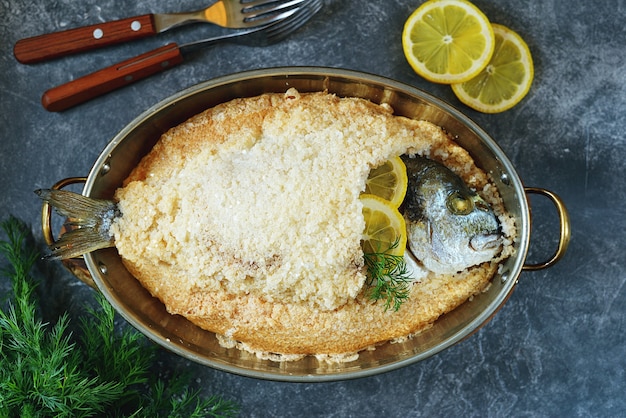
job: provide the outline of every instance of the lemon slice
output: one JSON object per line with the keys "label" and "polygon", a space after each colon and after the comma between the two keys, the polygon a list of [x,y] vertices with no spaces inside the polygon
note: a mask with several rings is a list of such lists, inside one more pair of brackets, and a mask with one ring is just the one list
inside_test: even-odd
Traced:
{"label": "lemon slice", "polygon": [[532,83],[534,72],[532,57],[528,47],[524,41],[517,33],[502,25],[493,24],[496,43],[495,50],[490,62],[482,72],[474,78],[463,83],[451,85],[456,96],[464,103],[475,110],[487,113],[497,113],[509,109],[521,101],[528,92]]}
{"label": "lemon slice", "polygon": [[389,201],[396,208],[400,206],[406,194],[408,181],[406,169],[405,165],[400,157],[394,157],[389,159],[381,165],[371,170],[366,181],[366,185],[364,193],[376,195]]}
{"label": "lemon slice", "polygon": [[364,253],[380,253],[387,252],[388,254],[402,256],[405,250],[407,238],[405,220],[396,207],[392,206],[390,202],[377,196],[369,194],[364,194],[360,196],[363,207],[362,211],[365,221],[365,228],[362,237],[362,248]]}
{"label": "lemon slice", "polygon": [[495,43],[493,29],[488,19],[477,7],[465,0],[429,0],[416,9],[406,21],[402,35],[403,50],[406,58],[414,71],[429,81],[448,84],[464,82],[474,77],[483,70],[489,61],[493,52]]}

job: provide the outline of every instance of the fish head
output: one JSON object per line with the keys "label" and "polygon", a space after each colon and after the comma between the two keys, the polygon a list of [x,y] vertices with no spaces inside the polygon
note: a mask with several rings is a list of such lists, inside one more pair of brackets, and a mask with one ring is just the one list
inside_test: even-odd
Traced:
{"label": "fish head", "polygon": [[[441,211],[443,214],[440,219],[457,238],[467,242],[470,249],[474,251],[483,251],[498,248],[501,241],[501,237],[500,226],[498,220],[490,206],[485,202],[483,198],[476,193],[468,189],[464,190],[460,190],[456,189],[448,193],[446,197],[446,208],[447,212]],[[448,239],[452,239],[451,235]]]}
{"label": "fish head", "polygon": [[460,195],[457,190],[431,202],[426,203],[425,219],[421,222],[407,222],[407,227],[409,248],[428,270],[442,274],[454,274],[467,268],[490,260],[495,257],[502,245],[502,236],[498,220],[491,209],[478,194]]}
{"label": "fish head", "polygon": [[439,274],[454,274],[467,268],[493,259],[500,250],[502,243],[502,234],[498,219],[489,205],[482,197],[472,190],[455,174],[441,164],[433,163],[429,170],[420,170],[420,178],[411,183],[409,178],[409,191],[413,204],[406,207],[405,218],[407,225],[407,238],[409,249],[427,269]]}

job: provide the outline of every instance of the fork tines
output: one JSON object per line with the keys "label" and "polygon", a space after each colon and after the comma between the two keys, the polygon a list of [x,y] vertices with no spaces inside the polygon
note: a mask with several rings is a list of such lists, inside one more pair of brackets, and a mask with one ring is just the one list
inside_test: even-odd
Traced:
{"label": "fork tines", "polygon": [[268,22],[278,20],[290,16],[299,6],[308,1],[309,0],[239,0],[242,6],[241,13],[245,15],[244,20],[246,22],[254,22],[263,20],[267,20]]}

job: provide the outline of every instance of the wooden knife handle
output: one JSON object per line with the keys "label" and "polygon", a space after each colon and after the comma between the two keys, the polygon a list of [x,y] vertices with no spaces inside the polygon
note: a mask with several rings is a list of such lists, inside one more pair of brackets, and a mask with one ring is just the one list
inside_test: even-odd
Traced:
{"label": "wooden knife handle", "polygon": [[20,63],[30,64],[119,43],[130,41],[157,34],[152,13],[139,16],[108,22],[46,34],[20,40],[14,45],[14,56]]}
{"label": "wooden knife handle", "polygon": [[170,68],[182,62],[183,58],[180,49],[176,43],[171,43],[164,46],[98,71],[53,88],[43,93],[42,102],[45,109],[55,112],[62,111],[79,104],[152,75]]}

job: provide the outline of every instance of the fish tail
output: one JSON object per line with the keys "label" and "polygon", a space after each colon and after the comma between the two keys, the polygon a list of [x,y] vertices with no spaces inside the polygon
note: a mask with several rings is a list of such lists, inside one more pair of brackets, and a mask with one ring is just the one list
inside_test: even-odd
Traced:
{"label": "fish tail", "polygon": [[44,201],[54,208],[56,212],[67,219],[65,224],[68,230],[58,240],[49,246],[51,253],[44,257],[51,260],[73,258],[95,250],[114,246],[114,237],[110,230],[113,220],[121,215],[116,203],[112,201],[86,197],[80,194],[61,190],[47,189],[39,189],[34,192]]}

